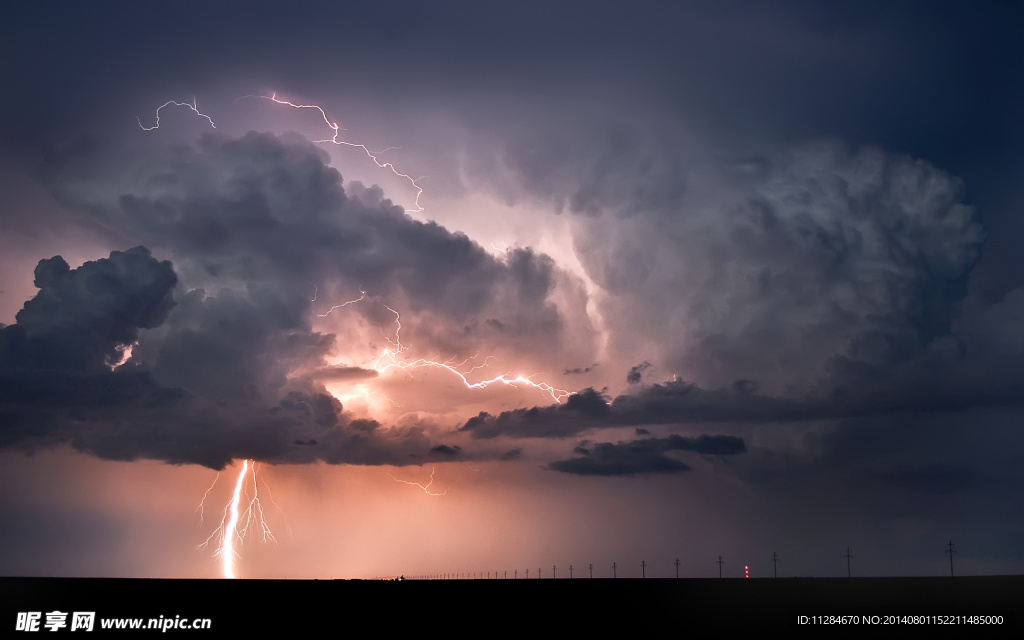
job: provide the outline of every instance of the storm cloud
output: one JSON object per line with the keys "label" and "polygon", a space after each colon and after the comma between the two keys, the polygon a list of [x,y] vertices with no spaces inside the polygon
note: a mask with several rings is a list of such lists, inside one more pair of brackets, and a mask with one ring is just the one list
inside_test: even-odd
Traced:
{"label": "storm cloud", "polygon": [[691,470],[687,464],[665,454],[674,451],[686,451],[719,457],[735,455],[746,451],[744,441],[738,437],[702,435],[694,438],[673,434],[665,438],[647,438],[613,444],[605,442],[581,446],[574,448],[575,457],[550,463],[548,469],[572,474],[605,476],[630,475],[652,473],[674,473]]}
{"label": "storm cloud", "polygon": [[[377,377],[377,370],[326,361],[340,346],[336,335],[313,328],[315,301],[342,290],[372,292],[370,302],[355,309],[372,327],[394,323],[417,339],[457,355],[479,347],[481,340],[526,352],[548,353],[565,328],[558,309],[550,299],[561,276],[550,258],[527,249],[514,250],[497,260],[466,237],[433,223],[416,222],[373,189],[354,185],[347,192],[337,171],[326,165],[326,156],[307,142],[251,132],[239,139],[207,134],[194,146],[158,147],[129,168],[87,145],[53,163],[49,179],[60,198],[91,223],[118,229],[117,238],[148,243],[72,270],[60,256],[41,261],[35,272],[39,292],[17,316],[17,324],[3,329],[0,351],[5,377],[6,446],[36,446],[65,441],[104,457],[123,459],[143,457],[221,467],[237,457],[296,462],[416,463],[459,450],[431,443],[422,426],[383,427],[373,420],[353,418],[320,385]],[[106,162],[112,172],[131,172],[115,194],[83,178],[91,167]],[[405,327],[396,323],[397,314],[384,300],[406,312]],[[174,261],[153,259],[151,250],[168,256]]]}

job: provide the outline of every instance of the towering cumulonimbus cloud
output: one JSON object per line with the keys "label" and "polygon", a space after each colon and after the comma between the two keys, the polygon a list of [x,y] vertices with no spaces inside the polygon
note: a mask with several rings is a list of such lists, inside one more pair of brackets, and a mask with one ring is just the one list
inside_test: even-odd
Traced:
{"label": "towering cumulonimbus cloud", "polygon": [[[41,261],[35,272],[39,292],[0,334],[0,373],[6,382],[1,400],[4,446],[33,447],[68,442],[79,449],[113,459],[151,458],[220,468],[239,457],[281,462],[413,464],[465,455],[459,446],[438,442],[438,428],[414,419],[398,426],[352,415],[322,387],[325,382],[375,379],[375,369],[336,361],[362,346],[326,313],[315,313],[313,303],[359,292],[374,303],[354,306],[351,311],[375,329],[369,340],[414,341],[428,348],[462,357],[481,347],[517,352],[536,363],[553,360],[554,345],[575,343],[582,354],[589,350],[585,327],[574,326],[571,336],[553,294],[564,285],[573,290],[557,298],[564,304],[580,292],[550,258],[523,248],[496,259],[466,237],[429,222],[417,222],[382,197],[380,190],[355,184],[346,189],[324,153],[302,140],[251,132],[239,138],[208,134],[192,146],[158,147],[126,162],[97,154],[94,146],[56,161],[48,170],[52,190],[87,223],[110,230],[112,241],[144,244],[73,269],[60,256]],[[105,164],[107,181],[95,182],[93,169]]]}
{"label": "towering cumulonimbus cloud", "polygon": [[[455,356],[470,356],[486,344],[490,352],[503,349],[560,365],[567,356],[585,360],[593,350],[594,330],[586,324],[585,295],[574,280],[548,257],[527,248],[512,250],[499,260],[463,234],[449,231],[436,223],[416,221],[384,197],[380,188],[353,183],[344,189],[339,171],[329,166],[327,154],[301,138],[251,132],[239,138],[207,133],[193,146],[168,148],[160,145],[128,163],[108,157],[68,157],[52,169],[51,185],[61,199],[82,212],[90,223],[117,230],[118,235],[171,255],[186,286],[212,290],[230,285],[236,288],[253,285],[273,292],[298,311],[314,297],[325,309],[365,292],[424,322],[404,324],[409,338]],[[98,162],[110,164],[109,173],[120,180],[113,195],[106,185],[83,179],[87,169]],[[351,309],[378,324],[394,320],[381,306],[364,305]],[[556,295],[568,303],[558,307],[553,301]]]}
{"label": "towering cumulonimbus cloud", "polygon": [[587,274],[602,289],[601,313],[610,330],[609,353],[627,366],[644,359],[663,378],[674,373],[708,388],[726,387],[739,379],[752,380],[769,393],[805,393],[843,368],[848,376],[909,361],[950,331],[986,233],[975,210],[965,203],[960,180],[926,162],[871,147],[853,149],[833,138],[751,151],[735,151],[736,145],[691,136],[664,122],[656,133],[643,125],[606,125],[602,136],[591,122],[584,131],[567,126],[545,138],[527,138],[505,146],[496,190],[520,190],[576,214],[574,229],[576,252]]}

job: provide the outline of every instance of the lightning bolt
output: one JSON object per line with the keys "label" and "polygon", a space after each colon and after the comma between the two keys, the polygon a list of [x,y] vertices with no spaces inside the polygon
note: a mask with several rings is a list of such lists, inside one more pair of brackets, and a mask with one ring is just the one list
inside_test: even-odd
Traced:
{"label": "lightning bolt", "polygon": [[[366,298],[366,293],[360,289],[361,297],[339,304],[332,306],[329,310],[322,314],[315,314],[319,317],[322,318],[326,317],[336,310],[336,309],[343,308],[352,304],[358,303]],[[316,302],[316,293],[314,293],[314,297],[310,302]]]}
{"label": "lightning bolt", "polygon": [[398,478],[392,474],[389,474],[395,482],[418,487],[423,490],[426,495],[433,496],[443,496],[447,494],[451,487],[451,484],[442,492],[431,491],[430,488],[434,482],[434,476],[436,471],[436,467],[432,467],[429,480],[426,485],[420,483],[403,480]]}
{"label": "lightning bolt", "polygon": [[156,109],[155,116],[155,123],[152,127],[147,127],[142,124],[141,119],[137,116],[137,121],[141,129],[145,131],[151,131],[160,128],[160,113],[162,109],[172,105],[182,107],[186,107],[193,111],[196,115],[207,120],[213,129],[217,127],[210,117],[198,110],[195,97],[192,103],[182,102],[178,102],[171,99]]}
{"label": "lightning bolt", "polygon": [[[278,542],[266,521],[264,509],[259,497],[257,473],[257,464],[253,461],[245,459],[236,479],[231,499],[225,507],[220,526],[202,543],[196,546],[198,550],[206,549],[216,541],[217,547],[213,555],[221,560],[223,578],[235,579],[235,560],[242,557],[235,549],[235,543],[241,544],[245,537],[252,535],[258,536],[261,542]],[[198,509],[201,514],[206,498],[216,483],[216,479],[206,491]],[[251,497],[246,479],[251,476]],[[248,499],[248,504],[242,509],[243,497]],[[244,524],[240,525],[244,518]],[[275,507],[279,508],[274,501]]]}
{"label": "lightning bolt", "polygon": [[[471,367],[468,371],[460,371],[466,364],[478,358],[478,354],[455,365],[452,359],[444,361],[423,358],[412,361],[400,360],[398,356],[410,348],[401,343],[401,314],[395,309],[375,297],[368,297],[365,291],[360,290],[361,297],[331,307],[326,313],[316,315],[322,318],[336,310],[368,299],[377,301],[395,316],[394,322],[395,328],[393,339],[379,326],[380,332],[389,346],[383,349],[372,367],[379,373],[384,373],[391,369],[399,369],[408,373],[412,370],[428,367],[445,370],[458,378],[467,389],[478,390],[501,384],[516,389],[522,386],[538,389],[548,395],[555,402],[559,404],[574,393],[545,383],[532,381],[535,374],[528,376],[519,375],[512,376],[510,371],[490,379],[472,382],[466,377],[471,373],[488,365],[493,356],[487,356],[482,364]],[[313,302],[317,297],[314,292]],[[389,399],[394,404],[399,404]]]}
{"label": "lightning bolt", "polygon": [[[555,402],[560,404],[573,393],[566,390],[557,388],[544,382],[539,383],[532,380],[532,376],[526,376],[518,375],[511,378],[511,371],[493,378],[476,382],[470,382],[467,378],[465,373],[459,371],[447,362],[440,362],[433,360],[421,359],[410,362],[395,360],[395,352],[385,349],[386,353],[380,357],[390,357],[393,361],[389,364],[380,367],[379,360],[375,370],[382,373],[392,368],[397,368],[407,372],[414,369],[429,367],[438,368],[448,371],[459,379],[467,389],[480,390],[495,385],[502,384],[517,389],[521,385],[537,389],[547,394]],[[482,365],[473,369],[474,370],[487,365]]]}
{"label": "lightning bolt", "polygon": [[218,479],[219,479],[220,473],[218,472],[213,481],[206,491],[204,493],[196,510],[199,514],[199,521],[197,526],[202,526],[204,518],[205,502],[210,492],[216,484]]}
{"label": "lightning bolt", "polygon": [[312,141],[319,144],[328,143],[341,146],[347,146],[361,149],[379,168],[391,171],[395,176],[405,180],[417,191],[414,201],[414,208],[405,210],[406,212],[415,213],[424,211],[419,201],[424,191],[416,179],[405,173],[400,172],[391,162],[382,162],[377,156],[389,150],[397,149],[401,147],[390,147],[378,152],[373,152],[364,144],[338,139],[343,129],[328,117],[325,111],[321,106],[314,104],[299,104],[278,98],[275,91],[270,96],[250,94],[237,99],[236,102],[245,99],[261,99],[297,109],[311,109],[317,111],[329,129],[333,132],[330,138]]}

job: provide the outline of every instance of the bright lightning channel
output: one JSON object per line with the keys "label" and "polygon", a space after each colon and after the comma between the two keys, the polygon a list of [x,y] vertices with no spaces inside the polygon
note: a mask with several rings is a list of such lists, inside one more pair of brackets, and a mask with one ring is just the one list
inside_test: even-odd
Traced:
{"label": "bright lightning channel", "polygon": [[433,496],[443,496],[447,494],[451,487],[451,485],[445,488],[443,492],[432,491],[430,488],[434,482],[434,476],[436,471],[436,467],[432,467],[429,480],[426,485],[420,483],[403,480],[398,478],[392,474],[389,474],[395,482],[418,487],[423,490],[426,495]]}
{"label": "bright lightning channel", "polygon": [[[542,382],[534,382],[531,376],[511,376],[511,371],[493,378],[476,382],[470,382],[467,376],[478,369],[488,366],[488,360],[494,356],[487,356],[482,364],[474,366],[465,372],[458,370],[477,358],[479,354],[465,360],[461,363],[455,364],[452,359],[441,361],[421,358],[413,361],[400,360],[398,355],[410,348],[402,344],[400,334],[402,328],[400,312],[381,302],[395,317],[394,322],[396,326],[393,339],[380,329],[382,335],[389,346],[383,349],[373,366],[374,370],[381,374],[393,369],[401,369],[407,373],[412,370],[429,367],[443,369],[458,377],[467,389],[479,390],[500,384],[517,389],[522,386],[538,389],[548,395],[555,402],[559,404],[574,393]],[[316,315],[322,318],[336,310],[368,299],[367,293],[361,290],[361,297],[331,307],[326,313]],[[368,298],[379,302],[378,298]]]}
{"label": "bright lightning channel", "polygon": [[137,116],[137,121],[141,129],[145,131],[151,131],[160,128],[160,113],[162,109],[172,105],[180,107],[186,107],[193,111],[198,116],[207,120],[212,128],[217,128],[211,117],[199,111],[197,107],[196,99],[194,98],[192,103],[174,101],[170,100],[157,108],[155,115],[155,124],[149,128],[142,124],[141,119]]}
{"label": "bright lightning channel", "polygon": [[[266,521],[263,507],[259,497],[258,489],[257,466],[255,462],[247,459],[243,463],[236,480],[231,499],[225,507],[220,526],[202,543],[196,547],[201,550],[208,548],[214,541],[218,544],[213,556],[220,558],[223,578],[236,579],[234,568],[235,560],[241,557],[235,548],[235,543],[241,543],[252,531],[263,542],[278,542]],[[202,511],[206,498],[216,482],[217,478],[205,492],[198,509],[202,517]],[[242,509],[243,492],[249,501],[246,507]],[[252,493],[250,498],[247,478],[251,478]]]}

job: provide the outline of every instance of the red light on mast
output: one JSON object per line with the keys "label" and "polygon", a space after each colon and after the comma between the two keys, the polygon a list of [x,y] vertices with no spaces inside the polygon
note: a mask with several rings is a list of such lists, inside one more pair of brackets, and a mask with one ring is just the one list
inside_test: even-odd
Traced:
{"label": "red light on mast", "polygon": [[745,578],[749,579],[749,565],[745,565],[744,568],[745,574]]}

